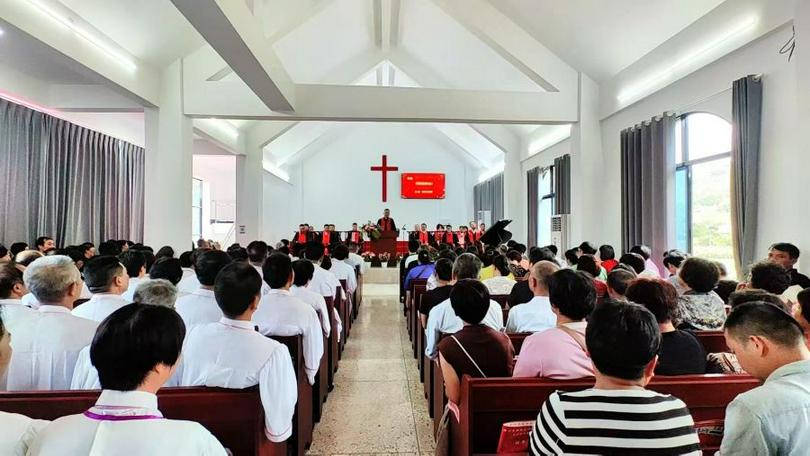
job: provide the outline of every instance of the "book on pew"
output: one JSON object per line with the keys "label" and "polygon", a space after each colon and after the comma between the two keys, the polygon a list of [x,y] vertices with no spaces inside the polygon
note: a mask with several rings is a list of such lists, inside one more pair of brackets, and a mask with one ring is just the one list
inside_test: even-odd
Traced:
{"label": "book on pew", "polygon": [[535,421],[516,421],[504,423],[502,427],[497,449],[497,454],[527,454],[529,446],[529,435],[534,425]]}

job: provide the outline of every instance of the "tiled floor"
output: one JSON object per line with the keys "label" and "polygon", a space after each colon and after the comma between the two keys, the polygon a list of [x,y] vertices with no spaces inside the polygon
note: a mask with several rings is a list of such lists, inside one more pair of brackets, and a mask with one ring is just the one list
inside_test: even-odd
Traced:
{"label": "tiled floor", "polygon": [[399,301],[397,285],[365,284],[364,289],[364,301],[343,355],[335,381],[335,388],[327,400],[322,421],[316,425],[313,444],[308,454],[316,455],[371,454],[432,454],[434,450],[432,427],[417,370],[410,346]]}

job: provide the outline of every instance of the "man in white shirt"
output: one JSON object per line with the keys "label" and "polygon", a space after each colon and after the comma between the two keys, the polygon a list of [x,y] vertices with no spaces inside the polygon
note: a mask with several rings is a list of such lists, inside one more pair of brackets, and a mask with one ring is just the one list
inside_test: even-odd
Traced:
{"label": "man in white shirt", "polygon": [[102,255],[94,257],[87,261],[84,269],[85,281],[93,294],[90,300],[78,306],[72,310],[73,315],[95,321],[100,322],[113,312],[129,303],[121,296],[129,287],[129,278],[125,268],[119,261],[117,257]]}
{"label": "man in white shirt", "polygon": [[349,294],[353,294],[357,287],[357,279],[354,267],[347,263],[347,260],[349,252],[348,247],[344,244],[339,244],[334,247],[332,257],[332,266],[329,271],[333,273],[339,281],[341,280],[345,280],[347,285],[347,290]]}
{"label": "man in white shirt", "polygon": [[11,263],[0,263],[0,308],[2,311],[3,322],[7,328],[13,331],[17,323],[21,319],[28,318],[35,314],[34,310],[22,303],[22,297],[28,293],[23,280],[23,272]]}
{"label": "man in white shirt", "polygon": [[262,270],[263,263],[268,254],[268,246],[265,242],[256,240],[258,241],[253,241],[248,244],[247,249],[248,259],[250,263],[259,274],[261,277],[263,273]]}
{"label": "man in white shirt", "polygon": [[280,442],[289,438],[292,432],[292,419],[297,399],[297,380],[289,352],[286,346],[260,334],[256,331],[251,319],[259,304],[262,279],[251,265],[240,262],[227,265],[217,277],[214,289],[216,300],[225,316],[218,322],[195,326],[189,331],[183,350],[183,360],[179,368],[180,386],[205,386],[244,389],[258,384],[265,417],[265,434],[271,442]]}
{"label": "man in white shirt", "polygon": [[81,284],[81,275],[72,260],[65,256],[55,255],[38,259],[29,265],[24,274],[25,285],[41,304],[35,315],[20,321],[15,330],[12,345],[14,352],[8,374],[8,391],[28,390],[60,390],[69,388],[78,353],[92,341],[97,326],[97,322],[71,315],[73,304],[80,294]]}
{"label": "man in white shirt", "polygon": [[94,407],[82,414],[66,416],[56,420],[43,429],[28,454],[32,456],[71,455],[136,455],[173,456],[190,454],[223,456],[228,453],[210,432],[196,422],[164,419],[158,408],[156,393],[172,375],[180,355],[185,332],[183,323],[175,312],[165,307],[131,304],[113,313],[100,327],[91,349],[91,359],[97,369],[103,390]]}
{"label": "man in white shirt", "polygon": [[203,252],[196,258],[195,267],[195,273],[200,286],[189,294],[181,297],[176,302],[175,309],[182,318],[188,328],[197,324],[218,322],[223,316],[214,296],[213,288],[216,276],[224,267],[231,263],[230,257],[225,251],[209,250]]}
{"label": "man in white shirt", "polygon": [[[308,289],[307,286],[311,280],[314,272],[314,265],[310,262],[306,260],[297,260],[292,263],[294,277],[293,284],[290,291],[293,296],[310,305],[318,314],[321,321],[324,337],[329,337],[331,330],[330,318],[324,297]],[[340,322],[337,310],[335,309],[334,314],[338,323]],[[339,325],[338,335],[341,334]]]}
{"label": "man in white shirt", "polygon": [[293,273],[291,260],[288,256],[281,253],[274,253],[269,256],[263,265],[264,275],[264,280],[271,288],[271,292],[262,297],[258,310],[253,314],[253,321],[259,327],[259,331],[265,335],[286,336],[303,335],[304,360],[305,368],[309,383],[313,385],[320,365],[321,358],[324,354],[323,340],[321,323],[316,312],[311,306],[292,296],[289,290],[293,281]]}
{"label": "man in white shirt", "polygon": [[[456,333],[463,328],[464,322],[455,314],[449,298],[433,308],[429,313],[426,328],[426,342],[425,355],[432,359],[436,359],[438,355],[438,344],[440,335]],[[482,266],[481,260],[473,254],[466,253],[459,256],[456,260],[453,267],[453,281],[465,279],[473,279],[477,280]],[[497,302],[490,300],[489,310],[481,323],[499,331],[503,330],[503,319],[501,306]]]}
{"label": "man in white shirt", "polygon": [[317,242],[309,242],[306,247],[305,254],[306,259],[312,262],[314,266],[313,278],[307,288],[326,297],[337,298],[336,292],[341,285],[335,274],[323,268],[319,264],[324,254],[324,246]]}
{"label": "man in white shirt", "polygon": [[132,303],[135,290],[140,283],[146,279],[146,257],[139,251],[129,250],[117,256],[123,266],[124,266],[129,277],[129,285],[125,292],[120,296],[128,303]]}
{"label": "man in white shirt", "polygon": [[190,293],[198,289],[200,285],[194,270],[194,265],[198,256],[206,250],[197,249],[197,250],[186,252],[180,255],[180,262],[183,273],[182,278],[176,286],[180,295]]}
{"label": "man in white shirt", "polygon": [[358,254],[359,250],[359,244],[352,242],[348,242],[349,254],[346,262],[352,266],[360,266],[360,274],[362,275],[366,273],[369,267],[367,263],[362,256]]}
{"label": "man in white shirt", "polygon": [[510,308],[506,328],[507,333],[534,332],[542,331],[556,326],[556,316],[552,310],[549,300],[549,281],[551,277],[560,267],[549,261],[540,261],[532,266],[529,278],[529,286],[535,296],[529,302]]}

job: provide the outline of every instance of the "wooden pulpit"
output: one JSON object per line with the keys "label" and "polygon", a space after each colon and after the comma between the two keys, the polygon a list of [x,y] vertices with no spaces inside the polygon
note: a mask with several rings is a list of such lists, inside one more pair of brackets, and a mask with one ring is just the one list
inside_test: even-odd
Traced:
{"label": "wooden pulpit", "polygon": [[386,252],[390,254],[393,259],[396,255],[397,251],[397,246],[398,232],[394,231],[383,231],[378,239],[371,241],[371,251],[378,255]]}

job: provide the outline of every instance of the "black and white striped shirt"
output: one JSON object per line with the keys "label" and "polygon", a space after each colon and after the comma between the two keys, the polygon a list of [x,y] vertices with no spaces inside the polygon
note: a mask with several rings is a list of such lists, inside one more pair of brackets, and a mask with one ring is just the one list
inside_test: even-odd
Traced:
{"label": "black and white striped shirt", "polygon": [[573,454],[598,455],[701,455],[698,439],[690,413],[682,401],[672,396],[641,389],[621,390],[604,390],[590,389],[577,392],[554,392],[544,404],[530,437],[530,447],[532,455],[568,455]]}

